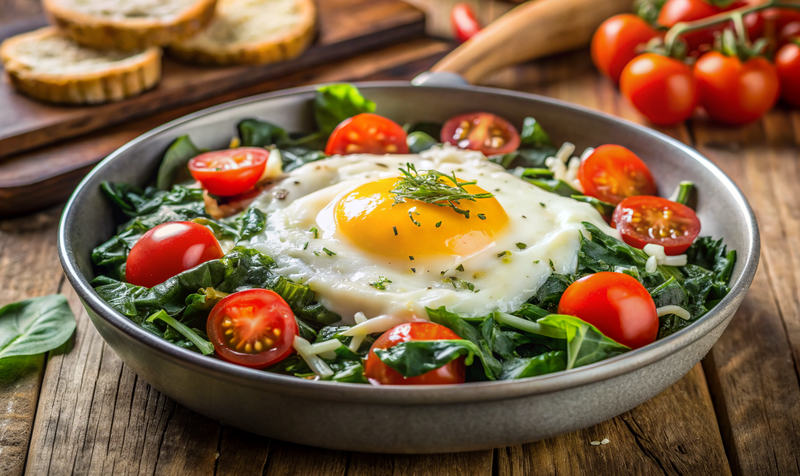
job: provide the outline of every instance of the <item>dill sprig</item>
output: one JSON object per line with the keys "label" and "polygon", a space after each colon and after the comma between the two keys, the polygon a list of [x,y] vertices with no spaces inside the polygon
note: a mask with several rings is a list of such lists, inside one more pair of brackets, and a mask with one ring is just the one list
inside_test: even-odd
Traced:
{"label": "dill sprig", "polygon": [[460,208],[460,201],[464,200],[471,201],[495,197],[492,193],[471,194],[464,187],[468,185],[475,185],[476,181],[468,182],[460,182],[456,177],[454,172],[449,176],[435,170],[430,170],[418,172],[412,163],[407,163],[405,168],[398,168],[403,175],[391,192],[395,195],[394,204],[403,203],[408,199],[437,205],[443,207],[450,207],[456,212],[469,218],[470,211]]}

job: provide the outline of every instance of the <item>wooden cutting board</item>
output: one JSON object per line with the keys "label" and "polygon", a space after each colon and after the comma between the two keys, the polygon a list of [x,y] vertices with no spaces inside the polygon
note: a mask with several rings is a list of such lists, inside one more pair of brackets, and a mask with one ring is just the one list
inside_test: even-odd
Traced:
{"label": "wooden cutting board", "polygon": [[[0,162],[18,153],[125,121],[196,102],[325,63],[336,61],[424,34],[424,15],[420,10],[400,0],[318,0],[319,28],[317,41],[301,57],[288,62],[259,66],[217,67],[199,67],[178,62],[165,55],[162,81],[155,89],[135,98],[116,103],[87,107],[57,106],[37,101],[16,93],[6,79],[0,80]],[[45,22],[33,19],[23,23],[6,25],[0,32],[0,38],[34,28]]]}

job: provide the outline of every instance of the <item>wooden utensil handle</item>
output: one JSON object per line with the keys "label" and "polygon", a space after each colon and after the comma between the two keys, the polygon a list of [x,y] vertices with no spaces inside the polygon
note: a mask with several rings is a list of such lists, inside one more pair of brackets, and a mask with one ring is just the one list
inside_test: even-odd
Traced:
{"label": "wooden utensil handle", "polygon": [[632,0],[533,0],[513,9],[489,25],[474,37],[456,49],[433,67],[432,71],[457,73],[473,84],[486,75],[501,68],[540,57],[577,48],[588,44],[596,28],[605,20],[611,16],[631,10]]}

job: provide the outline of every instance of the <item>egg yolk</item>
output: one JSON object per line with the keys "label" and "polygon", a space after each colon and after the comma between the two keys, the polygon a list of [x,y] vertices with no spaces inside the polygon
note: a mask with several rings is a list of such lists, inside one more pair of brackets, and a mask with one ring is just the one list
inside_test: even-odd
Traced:
{"label": "egg yolk", "polygon": [[[495,197],[472,200],[462,200],[457,204],[458,208],[469,211],[469,218],[457,212],[451,207],[409,199],[395,205],[395,196],[392,192],[399,178],[387,178],[362,185],[341,198],[335,209],[335,218],[337,229],[363,250],[383,256],[401,258],[407,260],[418,257],[437,255],[471,256],[483,250],[493,243],[493,238],[508,223],[508,216]],[[487,193],[476,185],[466,185],[465,189],[471,194]]]}

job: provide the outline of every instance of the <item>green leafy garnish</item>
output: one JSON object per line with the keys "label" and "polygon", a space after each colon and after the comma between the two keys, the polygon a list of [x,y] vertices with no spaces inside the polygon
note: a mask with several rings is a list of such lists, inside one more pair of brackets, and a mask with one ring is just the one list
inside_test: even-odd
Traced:
{"label": "green leafy garnish", "polygon": [[383,276],[379,276],[379,280],[375,282],[371,282],[370,285],[371,286],[377,289],[382,290],[386,290],[386,284],[388,284],[392,283],[392,281]]}
{"label": "green leafy garnish", "polygon": [[451,177],[435,170],[418,172],[412,163],[407,163],[405,169],[401,167],[400,171],[403,175],[391,192],[395,195],[393,204],[404,203],[408,200],[415,200],[443,207],[450,207],[456,212],[469,218],[469,210],[460,209],[460,200],[476,201],[478,199],[493,198],[493,194],[487,192],[478,194],[469,193],[464,187],[468,185],[475,185],[476,181],[468,182],[460,182],[455,175],[454,171]]}

